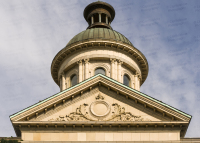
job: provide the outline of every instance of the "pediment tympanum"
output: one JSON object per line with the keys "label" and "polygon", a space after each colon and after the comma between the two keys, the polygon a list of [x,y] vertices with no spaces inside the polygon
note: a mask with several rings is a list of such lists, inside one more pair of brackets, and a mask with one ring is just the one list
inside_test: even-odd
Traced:
{"label": "pediment tympanum", "polygon": [[32,120],[43,121],[158,121],[165,120],[161,117],[155,117],[149,113],[146,112],[144,108],[140,108],[136,106],[134,102],[132,103],[123,97],[121,97],[117,94],[113,92],[107,90],[106,88],[102,87],[98,87],[95,89],[93,89],[93,92],[86,93],[81,96],[81,97],[62,109],[54,111],[48,116],[47,115],[36,118],[38,119],[34,119]]}

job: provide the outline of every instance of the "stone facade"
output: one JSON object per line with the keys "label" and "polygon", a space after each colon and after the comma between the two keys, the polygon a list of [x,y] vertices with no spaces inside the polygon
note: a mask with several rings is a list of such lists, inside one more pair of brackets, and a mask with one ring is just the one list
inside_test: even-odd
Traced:
{"label": "stone facade", "polygon": [[[10,116],[16,135],[22,139],[24,143],[49,142],[91,142],[95,143],[116,142],[179,142],[192,141],[188,139],[183,140],[190,122],[191,116],[145,94],[140,92],[140,87],[146,79],[148,74],[148,63],[144,55],[138,49],[137,50],[127,38],[118,32],[114,31],[110,25],[115,15],[114,7],[106,3],[98,1],[87,6],[84,11],[84,16],[89,25],[88,29],[75,36],[55,57],[52,62],[51,71],[53,79],[60,88],[60,92],[27,108],[20,111]],[[97,69],[101,71],[99,75]]]}

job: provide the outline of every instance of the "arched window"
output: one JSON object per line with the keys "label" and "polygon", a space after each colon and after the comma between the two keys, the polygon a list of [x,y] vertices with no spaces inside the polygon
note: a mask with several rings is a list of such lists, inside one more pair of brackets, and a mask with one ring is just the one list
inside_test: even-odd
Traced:
{"label": "arched window", "polygon": [[77,76],[78,75],[74,74],[70,77],[70,85],[73,86],[77,84]]}
{"label": "arched window", "polygon": [[95,69],[95,75],[100,74],[101,74],[105,75],[105,70],[102,68],[99,68]]}
{"label": "arched window", "polygon": [[123,84],[127,86],[130,86],[130,79],[128,75],[126,73],[123,77]]}

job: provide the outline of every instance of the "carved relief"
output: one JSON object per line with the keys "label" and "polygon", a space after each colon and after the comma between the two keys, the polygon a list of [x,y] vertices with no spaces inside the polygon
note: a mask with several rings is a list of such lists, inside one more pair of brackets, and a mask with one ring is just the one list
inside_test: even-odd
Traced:
{"label": "carved relief", "polygon": [[125,112],[125,108],[123,106],[121,109],[121,106],[119,104],[115,103],[111,105],[114,106],[114,112],[112,112],[112,115],[110,119],[107,120],[110,121],[144,121],[143,117],[142,119],[141,116],[136,116],[134,115],[130,112]]}
{"label": "carved relief", "polygon": [[101,94],[98,94],[97,98],[96,96],[96,100],[104,100],[104,98]]}
{"label": "carved relief", "polygon": [[[118,103],[111,104],[113,105],[110,107],[109,103],[105,101],[103,96],[99,94],[96,98],[95,97],[96,101],[92,102],[89,109],[88,104],[83,104],[78,107],[75,112],[73,112],[67,115],[61,116],[61,115],[57,118],[53,119],[53,118],[48,121],[150,121],[149,119],[145,119],[140,116],[137,116],[133,114],[130,112],[125,112],[125,107],[121,107]],[[111,114],[110,112],[112,106],[113,111]],[[98,110],[99,107],[103,109]],[[95,105],[99,105],[96,107],[95,109]],[[86,111],[91,111],[89,112]],[[107,117],[104,116],[109,116]]]}

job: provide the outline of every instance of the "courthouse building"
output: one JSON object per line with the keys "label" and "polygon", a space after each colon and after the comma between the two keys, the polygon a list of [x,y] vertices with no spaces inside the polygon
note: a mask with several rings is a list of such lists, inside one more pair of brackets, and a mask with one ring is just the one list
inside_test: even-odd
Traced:
{"label": "courthouse building", "polygon": [[140,87],[145,81],[147,77],[149,68],[147,60],[143,54],[122,34],[112,29],[111,24],[115,16],[115,10],[110,4],[100,1],[89,4],[84,11],[84,17],[89,25],[86,30],[81,32],[72,38],[64,48],[58,52],[52,62],[51,69],[51,73],[54,81],[60,88],[60,92],[45,99],[14,114],[9,116],[17,136],[21,138],[22,142],[28,143],[37,142],[70,142],[74,141],[79,142],[119,142],[145,142],[198,142],[198,139],[192,139],[184,138],[191,119],[190,115],[171,106],[140,92]]}

